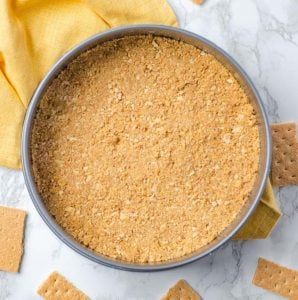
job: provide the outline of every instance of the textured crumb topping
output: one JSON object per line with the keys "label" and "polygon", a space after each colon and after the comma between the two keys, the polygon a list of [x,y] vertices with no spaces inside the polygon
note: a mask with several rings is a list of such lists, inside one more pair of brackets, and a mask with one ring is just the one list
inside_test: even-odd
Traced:
{"label": "textured crumb topping", "polygon": [[167,38],[148,36],[127,37],[105,43],[85,52],[69,64],[53,82],[46,92],[38,108],[34,122],[31,144],[34,176],[45,205],[65,231],[91,250],[109,257],[137,263],[158,262],[178,258],[198,250],[218,237],[233,221],[246,203],[255,181],[259,160],[259,138],[255,112],[240,84],[226,68],[212,56],[188,44]]}

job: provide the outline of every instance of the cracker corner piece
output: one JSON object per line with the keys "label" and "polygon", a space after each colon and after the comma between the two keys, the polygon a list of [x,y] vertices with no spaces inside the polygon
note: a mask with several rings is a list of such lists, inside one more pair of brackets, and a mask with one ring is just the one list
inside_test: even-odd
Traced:
{"label": "cracker corner piece", "polygon": [[51,273],[49,277],[46,280],[38,289],[38,293],[43,299],[48,300],[87,300],[89,299],[84,293],[79,290],[62,276],[58,272],[54,271],[56,272]]}
{"label": "cracker corner piece", "polygon": [[25,211],[19,209],[1,206],[0,207],[0,270],[11,272],[18,272],[20,265],[23,253],[23,245],[24,227],[26,215]]}
{"label": "cracker corner piece", "polygon": [[293,122],[290,123],[271,124],[271,128],[273,145],[272,154],[272,165],[271,176],[272,184],[275,186],[298,185],[298,143],[296,140],[296,124]]}
{"label": "cracker corner piece", "polygon": [[201,300],[201,298],[197,292],[184,280],[180,280],[172,287],[171,287],[165,296],[163,296],[161,300]]}
{"label": "cracker corner piece", "polygon": [[192,0],[194,3],[199,5],[203,4],[204,0]]}
{"label": "cracker corner piece", "polygon": [[279,265],[260,257],[258,261],[257,267],[252,283],[257,286],[268,290],[272,292],[293,300],[298,298],[298,272]]}

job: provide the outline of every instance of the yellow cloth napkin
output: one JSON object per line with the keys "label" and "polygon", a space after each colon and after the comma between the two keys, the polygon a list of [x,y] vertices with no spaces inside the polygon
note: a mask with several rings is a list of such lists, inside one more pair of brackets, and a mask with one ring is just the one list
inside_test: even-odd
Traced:
{"label": "yellow cloth napkin", "polygon": [[176,25],[176,19],[175,15],[165,0],[80,0],[0,0],[0,165],[12,168],[20,168],[20,138],[23,119],[26,107],[38,83],[59,57],[73,46],[91,35],[110,28],[126,24],[149,23],[158,23],[170,25]]}
{"label": "yellow cloth napkin", "polygon": [[241,229],[234,237],[235,241],[236,240],[263,239],[267,237],[271,232],[277,223],[281,215],[281,213],[277,205],[276,201],[271,184],[269,178],[266,187],[261,200],[255,211],[254,211],[252,215],[249,219]]}
{"label": "yellow cloth napkin", "polygon": [[[82,40],[94,34],[112,27],[128,24],[149,23],[157,23],[171,25],[177,24],[175,15],[165,0],[50,0],[0,0],[0,165],[12,168],[20,168],[20,139],[24,114],[31,97],[38,83],[49,69],[62,54]],[[268,184],[263,199],[251,218],[236,237],[241,239],[264,238],[268,235],[280,216],[270,184]]]}

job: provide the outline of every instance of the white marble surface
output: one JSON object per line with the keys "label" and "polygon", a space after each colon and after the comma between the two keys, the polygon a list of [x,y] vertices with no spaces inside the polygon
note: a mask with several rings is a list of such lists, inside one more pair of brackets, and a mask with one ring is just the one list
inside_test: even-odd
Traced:
{"label": "white marble surface", "polygon": [[[34,208],[25,187],[22,173],[0,168],[0,204],[24,208],[28,213],[25,242],[25,252],[20,273],[14,274],[0,272],[0,299],[20,300],[39,299],[35,292],[37,286],[53,270],[58,270],[93,299],[132,299],[157,299],[178,279],[185,278],[199,291],[205,300],[214,299],[248,299],[271,300],[280,298],[250,284],[258,256],[263,256],[285,265],[298,269],[298,187],[288,187],[277,190],[277,198],[284,215],[270,237],[265,240],[241,242],[230,242],[210,256],[189,265],[173,270],[156,273],[132,273],[115,270],[96,264],[80,256],[59,241],[43,222]],[[230,53],[244,68],[254,81],[265,103],[271,121],[298,121],[298,0],[207,0],[203,7],[196,6],[187,0],[169,0],[178,15],[182,27],[195,32],[213,41]]]}

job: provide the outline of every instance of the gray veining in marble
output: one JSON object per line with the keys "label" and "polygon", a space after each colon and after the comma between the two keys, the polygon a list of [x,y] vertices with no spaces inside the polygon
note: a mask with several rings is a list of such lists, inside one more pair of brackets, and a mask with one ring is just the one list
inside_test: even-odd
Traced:
{"label": "gray veining in marble", "polygon": [[[132,273],[110,269],[94,263],[80,256],[61,243],[46,226],[36,212],[25,188],[22,173],[0,167],[0,204],[22,208],[28,211],[25,245],[25,251],[20,274],[11,274],[0,271],[0,299],[18,300],[39,299],[35,291],[42,280],[53,270],[58,270],[93,299],[109,300],[124,299],[134,300],[159,299],[169,286],[181,278],[188,280],[201,294],[205,300],[230,299],[245,299],[272,300],[280,298],[252,285],[251,282],[258,256],[262,256],[298,270],[298,187],[281,188],[276,190],[277,198],[284,215],[272,234],[268,239],[242,242],[230,242],[210,256],[191,264],[174,270],[155,273]],[[226,50],[241,64],[251,77],[260,93],[264,102],[271,121],[276,122],[295,120],[298,124],[298,0],[207,0],[203,6],[197,6],[187,0],[168,0],[179,17],[181,27],[197,33],[211,40]]]}

